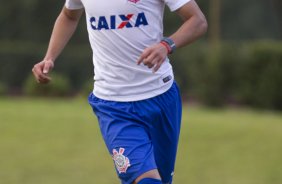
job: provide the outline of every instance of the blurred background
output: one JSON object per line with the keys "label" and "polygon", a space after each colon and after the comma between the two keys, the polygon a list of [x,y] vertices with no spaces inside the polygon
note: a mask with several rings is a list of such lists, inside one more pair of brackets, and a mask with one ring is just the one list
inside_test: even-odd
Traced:
{"label": "blurred background", "polygon": [[[176,79],[182,92],[184,104],[182,133],[176,168],[175,183],[212,184],[282,184],[282,112],[282,0],[236,0],[196,0],[208,19],[209,27],[208,34],[195,43],[177,50],[170,58],[174,68]],[[1,2],[0,11],[0,174],[0,184],[37,184],[74,183],[115,184],[119,183],[112,166],[111,158],[108,154],[100,134],[96,119],[87,103],[87,96],[92,89],[93,68],[91,51],[83,18],[76,33],[58,60],[52,73],[53,81],[47,85],[37,85],[31,74],[32,67],[44,57],[54,22],[64,4],[64,0],[60,1],[13,0]],[[167,36],[174,32],[181,23],[181,19],[175,14],[166,9],[165,16],[165,35]]]}

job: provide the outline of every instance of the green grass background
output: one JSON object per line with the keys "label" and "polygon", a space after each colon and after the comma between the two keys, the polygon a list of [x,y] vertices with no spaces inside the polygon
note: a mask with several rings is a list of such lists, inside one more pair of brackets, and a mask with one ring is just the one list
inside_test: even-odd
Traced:
{"label": "green grass background", "polygon": [[[119,182],[116,176],[111,158],[107,151],[100,134],[96,119],[86,101],[81,99],[38,99],[12,98],[10,99],[0,99],[0,184],[118,184]],[[282,114],[271,112],[257,111],[246,109],[210,109],[199,107],[190,107],[184,104],[183,122],[175,174],[175,184],[282,184]]]}

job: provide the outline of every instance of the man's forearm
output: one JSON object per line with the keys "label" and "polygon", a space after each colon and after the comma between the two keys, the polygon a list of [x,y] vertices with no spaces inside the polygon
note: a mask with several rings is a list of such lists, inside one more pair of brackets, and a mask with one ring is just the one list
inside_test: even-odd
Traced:
{"label": "man's forearm", "polygon": [[207,22],[205,17],[199,9],[197,5],[197,4],[192,1],[186,5],[179,9],[177,12],[182,18],[185,21],[181,27],[172,35],[170,37],[174,42],[176,46],[177,47],[181,47],[191,43],[196,40],[204,34],[206,33],[207,29]]}
{"label": "man's forearm", "polygon": [[50,60],[55,61],[56,59],[62,51],[65,46],[66,45],[76,29],[77,26],[81,15],[82,14],[82,10],[77,10],[71,11],[64,8],[58,17],[55,23],[50,40],[47,52],[44,58],[46,60]]}
{"label": "man's forearm", "polygon": [[196,18],[192,17],[181,26],[170,38],[173,39],[177,48],[184,46],[191,43],[196,40],[200,37],[205,33],[207,28],[207,24],[203,20]]}

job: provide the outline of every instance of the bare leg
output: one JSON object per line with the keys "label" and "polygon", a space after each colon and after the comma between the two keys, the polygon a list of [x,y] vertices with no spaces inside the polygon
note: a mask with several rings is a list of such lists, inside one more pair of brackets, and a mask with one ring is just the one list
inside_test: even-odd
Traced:
{"label": "bare leg", "polygon": [[136,178],[133,184],[137,184],[138,182],[144,178],[150,178],[157,179],[161,180],[161,178],[157,169],[153,169],[155,170],[151,170],[143,174]]}

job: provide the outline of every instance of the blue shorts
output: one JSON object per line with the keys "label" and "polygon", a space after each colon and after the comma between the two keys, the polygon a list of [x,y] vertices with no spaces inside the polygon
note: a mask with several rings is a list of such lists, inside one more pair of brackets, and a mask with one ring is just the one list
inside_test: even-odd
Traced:
{"label": "blue shorts", "polygon": [[158,169],[163,183],[171,183],[173,175],[180,129],[182,108],[179,90],[175,82],[174,82],[171,88],[161,95],[145,100],[130,102],[119,102],[103,100],[96,97],[91,93],[88,100],[94,111],[98,119],[101,132],[107,147],[114,161],[117,173],[123,184],[130,184],[139,176],[146,172],[154,169]]}

